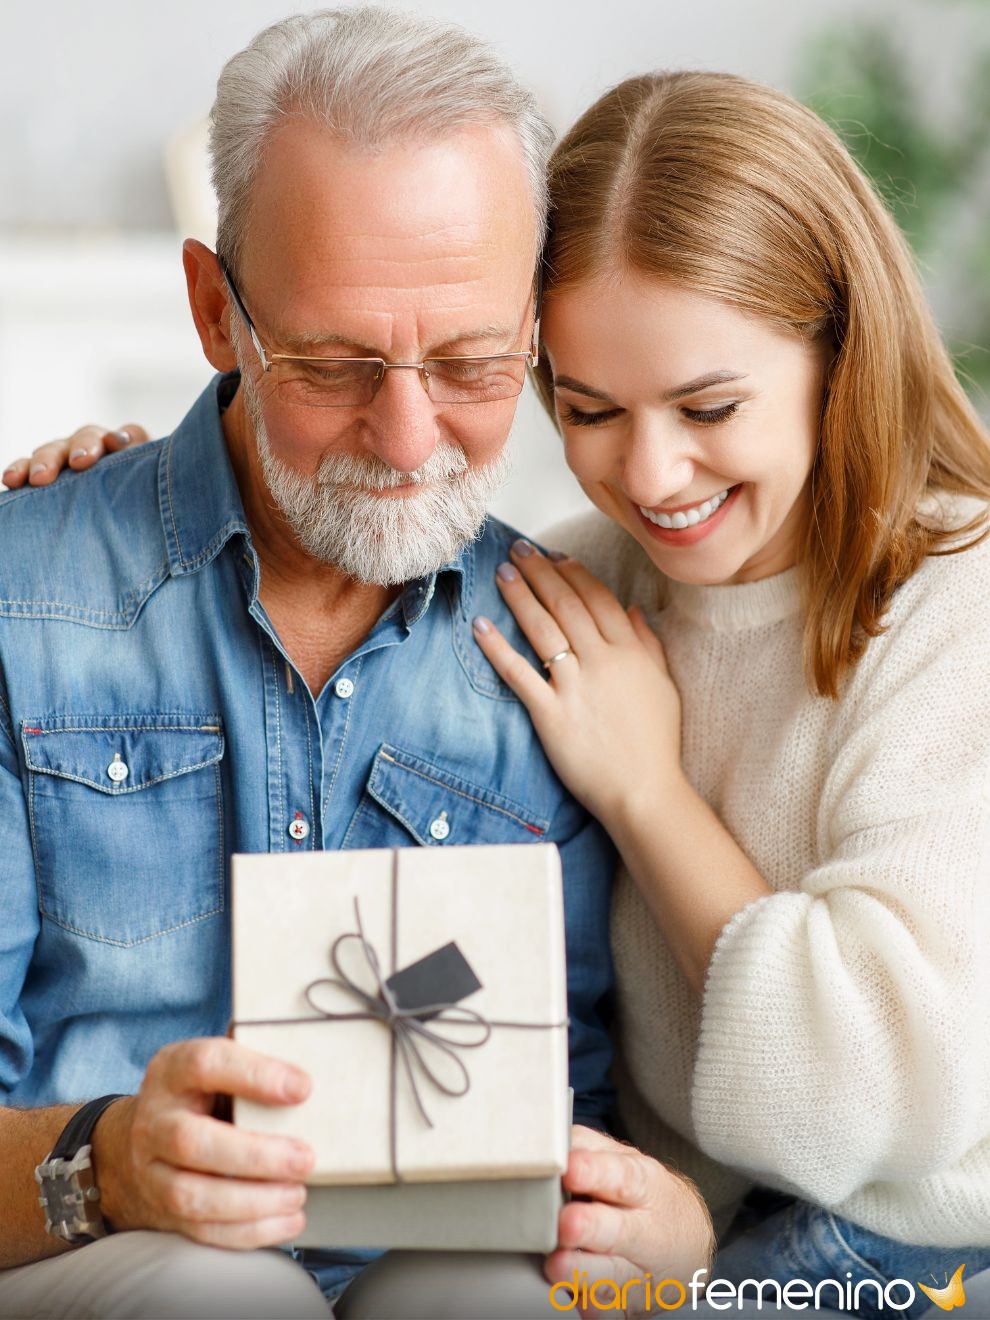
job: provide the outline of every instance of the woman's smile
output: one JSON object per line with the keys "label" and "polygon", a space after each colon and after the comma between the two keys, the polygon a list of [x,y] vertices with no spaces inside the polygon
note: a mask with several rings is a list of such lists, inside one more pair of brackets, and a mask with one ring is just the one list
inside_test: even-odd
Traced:
{"label": "woman's smile", "polygon": [[638,512],[649,525],[649,534],[668,544],[687,547],[695,544],[707,536],[722,523],[741,486],[737,485],[723,490],[699,503],[680,506],[672,510],[660,509],[650,509],[637,505]]}

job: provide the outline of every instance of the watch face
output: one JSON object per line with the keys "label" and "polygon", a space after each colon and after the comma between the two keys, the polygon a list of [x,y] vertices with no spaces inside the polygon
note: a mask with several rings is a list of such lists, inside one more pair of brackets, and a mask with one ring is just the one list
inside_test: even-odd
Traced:
{"label": "watch face", "polygon": [[39,1202],[46,1214],[46,1232],[69,1243],[91,1240],[106,1233],[99,1207],[99,1192],[94,1182],[89,1158],[90,1148],[86,1147],[70,1162],[58,1159],[49,1161],[38,1168],[35,1175],[40,1184]]}

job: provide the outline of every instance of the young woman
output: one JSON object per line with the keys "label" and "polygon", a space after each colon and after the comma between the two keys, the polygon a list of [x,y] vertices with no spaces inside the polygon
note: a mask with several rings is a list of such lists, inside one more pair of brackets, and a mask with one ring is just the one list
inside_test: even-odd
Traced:
{"label": "young woman", "polygon": [[[728,75],[677,73],[633,78],[606,94],[572,128],[554,155],[540,390],[562,434],[567,461],[599,512],[548,538],[573,558],[518,543],[499,585],[545,669],[514,651],[486,618],[475,621],[477,644],[527,707],[562,780],[606,824],[622,855],[612,932],[618,979],[621,1117],[635,1143],[695,1177],[723,1229],[752,1183],[786,1194],[749,1232],[724,1239],[715,1277],[851,1282],[856,1313],[874,1315],[890,1279],[942,1283],[964,1261],[970,1274],[990,1265],[990,682],[989,439],[956,381],[896,227],[836,137],[815,115],[781,93]],[[913,1315],[931,1304],[918,1289]]]}

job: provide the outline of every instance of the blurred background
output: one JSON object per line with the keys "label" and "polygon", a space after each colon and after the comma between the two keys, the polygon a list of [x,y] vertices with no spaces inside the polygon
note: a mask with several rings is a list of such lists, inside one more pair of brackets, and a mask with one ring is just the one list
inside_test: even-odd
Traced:
{"label": "blurred background", "polygon": [[[280,0],[50,0],[43,6],[4,0],[0,83],[0,465],[85,421],[141,421],[159,435],[176,425],[210,375],[188,316],[179,254],[181,238],[192,232],[209,241],[211,201],[204,162],[205,123],[220,65],[261,27],[302,7]],[[965,382],[985,413],[990,379],[990,0],[819,0],[812,6],[785,0],[698,0],[689,6],[664,0],[554,0],[406,0],[405,8],[456,20],[495,43],[539,96],[554,125],[561,130],[605,88],[634,72],[661,67],[725,69],[774,83],[807,101],[835,125],[886,196],[915,248],[939,320]],[[536,529],[582,506],[583,497],[565,470],[553,431],[526,388],[515,432],[516,471],[496,510],[520,526]]]}

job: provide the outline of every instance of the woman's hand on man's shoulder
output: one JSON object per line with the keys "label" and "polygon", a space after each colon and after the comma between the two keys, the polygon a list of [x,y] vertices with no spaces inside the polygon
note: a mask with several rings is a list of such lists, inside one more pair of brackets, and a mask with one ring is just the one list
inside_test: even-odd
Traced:
{"label": "woman's hand on man's shoulder", "polygon": [[10,489],[17,489],[27,485],[40,486],[51,484],[66,467],[78,472],[93,466],[103,456],[149,441],[150,437],[146,429],[137,423],[128,423],[114,430],[109,430],[99,424],[88,424],[79,428],[68,438],[51,441],[35,449],[30,457],[22,457],[15,460],[5,468],[0,479]]}

